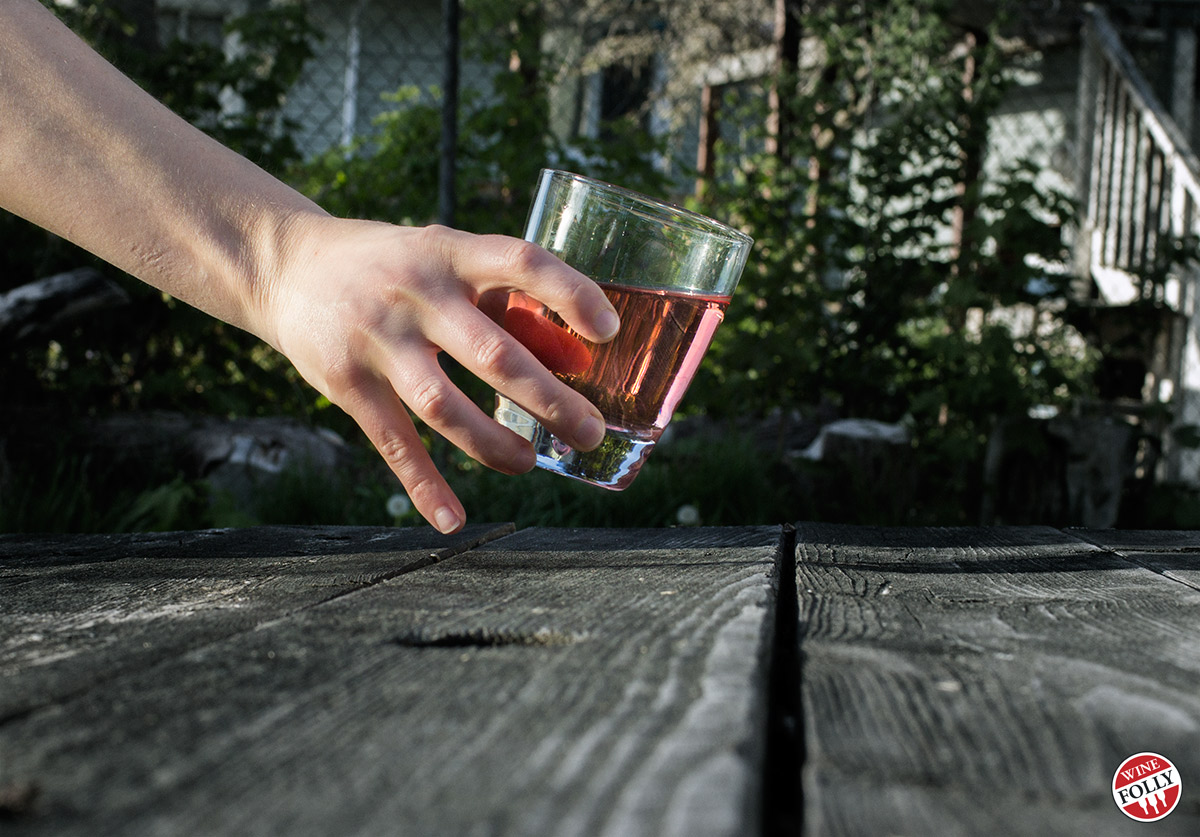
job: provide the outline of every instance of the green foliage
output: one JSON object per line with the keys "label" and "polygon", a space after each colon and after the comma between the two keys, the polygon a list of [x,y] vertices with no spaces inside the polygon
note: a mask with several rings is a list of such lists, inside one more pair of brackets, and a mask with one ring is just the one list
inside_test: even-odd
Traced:
{"label": "green foliage", "polygon": [[356,458],[349,466],[333,472],[304,462],[295,463],[278,474],[261,476],[261,489],[249,497],[236,497],[199,481],[208,501],[203,518],[205,525],[221,527],[240,527],[256,525],[388,525],[394,522],[387,512],[387,497],[401,489],[398,482],[382,464],[374,452],[364,447],[355,451]]}
{"label": "green foliage", "polygon": [[[388,525],[393,522],[386,509],[388,496],[399,489],[393,478],[374,469],[353,469],[333,475],[300,465],[268,478],[261,491],[248,501],[214,489],[207,481],[153,468],[137,472],[97,462],[94,458],[64,447],[43,463],[21,460],[0,496],[0,532],[116,532],[185,530],[218,527],[239,527],[270,524]],[[363,479],[363,474],[374,472],[376,477]],[[406,522],[417,522],[411,514]]]}
{"label": "green foliage", "polygon": [[0,532],[102,532],[163,531],[197,527],[204,519],[204,487],[184,479],[182,475],[153,470],[146,481],[131,481],[125,470],[94,462],[90,456],[77,454],[70,446],[62,445],[38,455],[19,456],[0,488]]}
{"label": "green foliage", "polygon": [[[15,394],[20,400],[67,404],[69,414],[84,415],[110,409],[166,408],[231,414],[312,410],[314,395],[303,387],[288,363],[257,340],[127,277],[120,277],[133,300],[128,307],[82,324],[47,345],[23,347],[10,363],[24,386]],[[275,172],[295,162],[299,154],[282,111],[283,100],[310,54],[313,32],[299,3],[276,4],[230,22],[227,33],[238,38],[239,48],[227,55],[218,45],[177,41],[151,49],[110,2],[97,1],[51,7],[78,33],[160,100],[225,144]],[[98,264],[92,256],[6,213],[0,213],[0,238],[5,289],[84,264]]]}
{"label": "green foliage", "polygon": [[[972,522],[977,514],[983,447],[995,421],[1040,404],[1064,404],[1087,389],[1095,357],[1078,339],[1063,277],[1048,266],[1069,260],[1058,231],[1071,220],[1072,206],[1025,163],[996,172],[986,167],[986,124],[1006,89],[1005,69],[993,37],[964,52],[938,0],[902,0],[884,4],[808,4],[803,27],[831,58],[816,72],[785,80],[784,153],[769,153],[760,127],[768,123],[763,90],[731,91],[722,121],[742,127],[737,146],[718,147],[722,167],[696,208],[744,228],[756,238],[755,252],[707,360],[683,403],[721,419],[832,404],[841,415],[905,422],[914,431],[909,488],[922,501],[918,520],[884,498],[864,500],[861,479],[817,466],[785,466],[740,437],[663,445],[630,490],[615,495],[538,472],[515,479],[491,473],[431,436],[431,447],[474,519],[511,520],[521,525],[671,525],[680,506],[696,506],[704,524],[770,522],[801,518],[938,523]],[[307,58],[312,34],[299,4],[270,5],[233,24],[244,46],[236,56],[206,45],[174,43],[160,50],[139,51],[128,27],[102,0],[53,8],[148,89],[195,124],[289,180],[335,214],[422,225],[435,219],[441,121],[440,91],[400,87],[369,135],[311,160],[300,160],[279,104]],[[118,321],[93,324],[46,346],[26,347],[18,359],[26,389],[76,412],[157,407],[234,414],[305,412],[357,439],[344,417],[302,384],[288,363],[254,339],[132,282],[133,303]],[[463,90],[459,115],[457,225],[470,231],[520,234],[538,169],[554,164],[665,198],[671,186],[656,164],[671,146],[628,120],[606,127],[599,139],[562,140],[548,132],[550,57],[543,54],[543,5],[535,0],[463,0],[464,57],[497,67],[487,90]],[[245,508],[172,474],[125,492],[69,463],[40,482],[53,507],[15,511],[4,526],[72,519],[91,527],[238,525],[259,522],[388,522],[383,506],[395,485],[289,477],[261,508]],[[15,284],[90,260],[8,216],[0,216],[7,281]],[[119,497],[124,516],[92,505],[103,495]],[[464,379],[463,385],[483,405],[491,393]],[[976,62],[969,89],[964,89],[964,56]],[[232,93],[245,107],[231,111],[221,105]]]}
{"label": "green foliage", "polygon": [[825,53],[839,59],[789,99],[785,123],[803,127],[786,135],[788,163],[765,151],[721,175],[709,191],[705,209],[735,220],[756,238],[756,251],[714,346],[714,359],[688,396],[711,413],[832,402],[843,415],[906,422],[915,430],[919,472],[931,481],[919,487],[925,508],[938,520],[972,519],[984,444],[995,419],[1041,404],[1063,404],[1086,389],[1092,360],[1064,319],[1066,281],[1045,267],[1068,258],[1059,230],[1073,215],[1069,198],[1040,183],[1033,167],[1020,163],[987,179],[982,175],[987,117],[1000,102],[1007,85],[995,39],[985,39],[971,51],[977,72],[964,90],[964,67],[940,4],[927,0],[898,3],[849,6],[830,4],[809,14],[803,28],[820,36]]}
{"label": "green foliage", "polygon": [[[476,0],[464,3],[464,61],[495,61],[506,56],[509,69],[495,68],[488,90],[464,89],[460,94],[455,178],[458,201],[455,225],[470,232],[520,235],[540,168],[559,165],[662,197],[670,183],[653,161],[663,152],[663,144],[629,120],[606,125],[599,138],[578,138],[565,143],[548,132],[549,76],[541,71],[540,23],[536,4],[512,0]],[[349,147],[333,149],[294,168],[289,176],[297,187],[335,215],[366,218],[404,224],[425,224],[436,220],[441,128],[441,91],[405,85],[386,97],[391,107],[376,118],[372,133],[355,139]]]}
{"label": "green foliage", "polygon": [[539,470],[517,477],[503,476],[459,455],[447,478],[475,520],[495,522],[514,522],[519,526],[569,526],[660,527],[681,524],[680,509],[691,506],[698,516],[690,525],[727,525],[776,524],[793,518],[797,510],[785,486],[777,481],[775,470],[749,437],[726,433],[721,438],[696,437],[666,442],[657,447],[632,485],[621,492],[606,491]]}
{"label": "green foliage", "polygon": [[1200,528],[1200,491],[1191,485],[1168,483],[1159,485],[1147,486],[1144,493],[1123,497],[1120,517],[1116,524],[1118,528],[1162,529],[1174,529],[1193,530]]}
{"label": "green foliage", "polygon": [[[218,491],[203,480],[192,480],[154,468],[139,474],[103,465],[65,449],[49,459],[53,467],[41,468],[24,461],[11,483],[27,489],[0,504],[0,532],[46,532],[153,531],[261,525],[426,525],[411,508],[396,518],[389,512],[388,499],[402,489],[369,452],[362,451],[362,460],[337,475],[300,465],[264,478],[263,489],[247,501]],[[605,491],[541,471],[513,478],[489,470],[459,453],[451,457],[445,473],[475,522],[514,522],[519,526],[678,526],[681,508],[693,507],[698,517],[684,520],[687,525],[776,524],[806,510],[796,505],[796,496],[749,438],[735,433],[673,441],[659,446],[634,485],[622,493]]]}
{"label": "green foliage", "polygon": [[300,157],[291,133],[295,126],[281,116],[284,96],[299,78],[305,62],[312,56],[312,41],[318,36],[298,1],[265,5],[230,21],[224,34],[238,44],[228,52],[223,45],[172,39],[161,47],[137,30],[137,23],[123,18],[118,4],[107,0],[85,0],[72,4],[48,4],[72,29],[165,105],[224,144],[275,173]]}

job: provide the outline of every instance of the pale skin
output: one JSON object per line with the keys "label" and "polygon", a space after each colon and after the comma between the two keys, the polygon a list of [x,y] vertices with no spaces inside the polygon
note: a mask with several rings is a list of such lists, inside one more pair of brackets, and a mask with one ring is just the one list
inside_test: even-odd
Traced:
{"label": "pale skin", "polygon": [[520,290],[551,307],[588,340],[611,340],[619,326],[616,313],[595,284],[535,245],[505,236],[477,235],[437,226],[418,228],[335,218],[286,185],[175,116],[85,45],[35,0],[0,0],[0,206],[68,239],[132,275],[260,338],[287,356],[306,380],[354,419],[399,478],[417,510],[443,534],[463,527],[467,513],[425,451],[408,410],[479,462],[512,475],[534,467],[530,444],[495,422],[451,383],[436,360],[442,350],[489,385],[521,404],[568,444],[590,451],[603,439],[603,418],[594,406],[563,384],[477,306],[488,291]]}

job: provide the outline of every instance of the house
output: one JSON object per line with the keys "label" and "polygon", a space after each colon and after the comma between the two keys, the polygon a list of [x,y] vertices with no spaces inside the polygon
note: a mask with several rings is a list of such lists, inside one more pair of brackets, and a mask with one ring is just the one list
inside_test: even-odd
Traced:
{"label": "house", "polygon": [[1157,469],[1162,481],[1200,485],[1200,453],[1196,429],[1200,424],[1200,339],[1197,289],[1200,285],[1200,254],[1195,244],[1200,228],[1200,163],[1193,152],[1197,29],[1200,19],[1190,5],[1150,4],[1156,15],[1110,16],[1098,8],[1090,10],[1085,24],[1079,88],[1076,186],[1081,215],[1076,246],[1076,271],[1089,279],[1099,326],[1128,347],[1127,356],[1110,358],[1129,365],[1127,391],[1113,393],[1161,447]]}

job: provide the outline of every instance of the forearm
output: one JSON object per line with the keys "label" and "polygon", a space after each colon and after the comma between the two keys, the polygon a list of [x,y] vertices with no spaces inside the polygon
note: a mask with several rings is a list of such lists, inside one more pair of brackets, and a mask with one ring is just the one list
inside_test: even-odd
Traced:
{"label": "forearm", "polygon": [[610,339],[618,328],[617,315],[598,285],[532,243],[501,236],[478,236],[438,227],[419,229],[332,218],[298,193],[178,118],[94,53],[34,0],[0,0],[0,206],[61,235],[144,281],[266,340],[286,355],[306,379],[356,420],[406,487],[416,507],[443,532],[455,531],[466,518],[461,505],[434,466],[404,405],[463,451],[495,469],[515,473],[534,467],[532,446],[488,417],[448,379],[438,360],[443,352],[521,405],[566,444],[589,451],[604,437],[604,419],[596,408],[558,379],[478,307],[489,294],[519,290],[561,314],[568,325],[593,342]]}
{"label": "forearm", "polygon": [[262,313],[289,251],[289,234],[304,217],[323,213],[316,205],[171,113],[81,42],[35,0],[0,0],[0,206],[52,231],[148,283],[274,343],[269,318]]}

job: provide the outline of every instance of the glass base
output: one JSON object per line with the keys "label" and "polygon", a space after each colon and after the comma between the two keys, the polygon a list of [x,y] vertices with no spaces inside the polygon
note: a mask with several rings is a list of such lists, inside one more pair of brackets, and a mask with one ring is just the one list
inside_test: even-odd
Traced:
{"label": "glass base", "polygon": [[597,486],[617,491],[622,490],[631,484],[654,446],[656,441],[617,428],[608,427],[604,439],[598,448],[588,452],[578,451],[563,443],[544,428],[521,407],[505,397],[497,395],[494,417],[498,422],[531,442],[535,449],[537,467]]}

